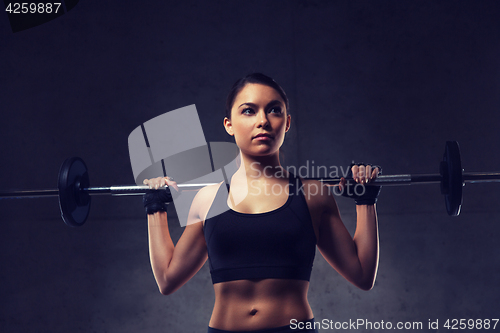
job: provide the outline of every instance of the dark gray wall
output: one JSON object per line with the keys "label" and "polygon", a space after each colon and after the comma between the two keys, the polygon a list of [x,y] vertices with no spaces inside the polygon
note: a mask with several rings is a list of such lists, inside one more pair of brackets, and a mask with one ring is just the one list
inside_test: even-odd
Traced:
{"label": "dark gray wall", "polygon": [[[157,115],[190,104],[196,103],[207,141],[230,141],[222,126],[224,98],[232,82],[249,72],[260,71],[277,78],[291,98],[293,123],[284,147],[287,165],[347,165],[353,158],[383,165],[385,173],[437,173],[446,139],[461,142],[463,167],[469,171],[494,171],[499,169],[500,47],[500,4],[496,1],[207,1],[81,1],[72,11],[51,22],[13,35],[6,16],[0,14],[0,114],[1,188],[55,188],[60,164],[67,157],[80,156],[88,163],[92,185],[133,184],[126,138],[135,127]],[[146,224],[140,198],[94,198],[88,223],[80,228],[67,228],[60,219],[57,198],[0,201],[0,332],[205,332],[213,303],[213,291],[207,266],[179,291],[168,297],[159,294],[149,265]],[[457,218],[447,217],[439,186],[384,188],[379,203],[381,253],[379,274],[374,290],[365,293],[348,284],[317,254],[309,296],[316,318],[342,322],[360,318],[378,322],[417,321],[426,327],[429,320],[498,318],[498,276],[500,269],[498,250],[499,191],[496,183],[465,186],[463,213]],[[341,197],[338,202],[348,230],[354,231],[354,204]],[[183,232],[173,218],[170,225],[175,239]]]}

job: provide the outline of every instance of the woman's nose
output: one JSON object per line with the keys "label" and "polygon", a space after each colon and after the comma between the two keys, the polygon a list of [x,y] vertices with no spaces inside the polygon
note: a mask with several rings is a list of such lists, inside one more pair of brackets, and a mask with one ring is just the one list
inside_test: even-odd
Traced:
{"label": "woman's nose", "polygon": [[266,127],[269,123],[267,116],[268,115],[264,112],[266,111],[259,111],[258,116],[257,114],[257,119],[259,127]]}

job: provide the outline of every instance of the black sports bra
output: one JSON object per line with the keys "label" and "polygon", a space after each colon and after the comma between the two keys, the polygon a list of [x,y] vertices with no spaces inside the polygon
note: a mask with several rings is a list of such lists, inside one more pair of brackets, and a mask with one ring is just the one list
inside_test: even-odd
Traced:
{"label": "black sports bra", "polygon": [[247,214],[234,211],[227,204],[229,187],[222,184],[219,188],[204,225],[204,233],[207,246],[211,276],[213,284],[227,281],[247,279],[293,279],[309,281],[316,249],[316,238],[307,204],[304,197],[301,180],[289,172],[289,197],[284,205],[272,211],[258,214]]}

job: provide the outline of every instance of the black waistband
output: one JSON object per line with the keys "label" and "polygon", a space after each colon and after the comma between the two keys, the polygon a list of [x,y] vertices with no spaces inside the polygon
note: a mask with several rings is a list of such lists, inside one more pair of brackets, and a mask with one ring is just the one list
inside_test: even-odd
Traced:
{"label": "black waistband", "polygon": [[[249,331],[232,331],[222,330],[214,328],[208,327],[208,333],[298,333],[296,332],[305,333],[318,333],[318,330],[313,328],[307,328],[310,327],[314,327],[314,318],[312,319],[300,322],[296,322],[292,325],[287,325],[279,327],[266,329],[257,330]],[[304,327],[304,329],[300,329],[297,327]]]}

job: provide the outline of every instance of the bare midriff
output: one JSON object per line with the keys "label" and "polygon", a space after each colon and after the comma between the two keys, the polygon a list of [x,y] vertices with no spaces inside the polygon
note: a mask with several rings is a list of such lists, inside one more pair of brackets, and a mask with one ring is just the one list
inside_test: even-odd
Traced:
{"label": "bare midriff", "polygon": [[264,279],[262,280],[241,280],[218,283],[214,284],[215,296],[215,304],[209,326],[217,329],[233,331],[247,331],[272,328],[289,325],[292,318],[298,321],[313,319],[313,314],[307,299],[307,293],[310,282],[302,280],[278,279]]}

